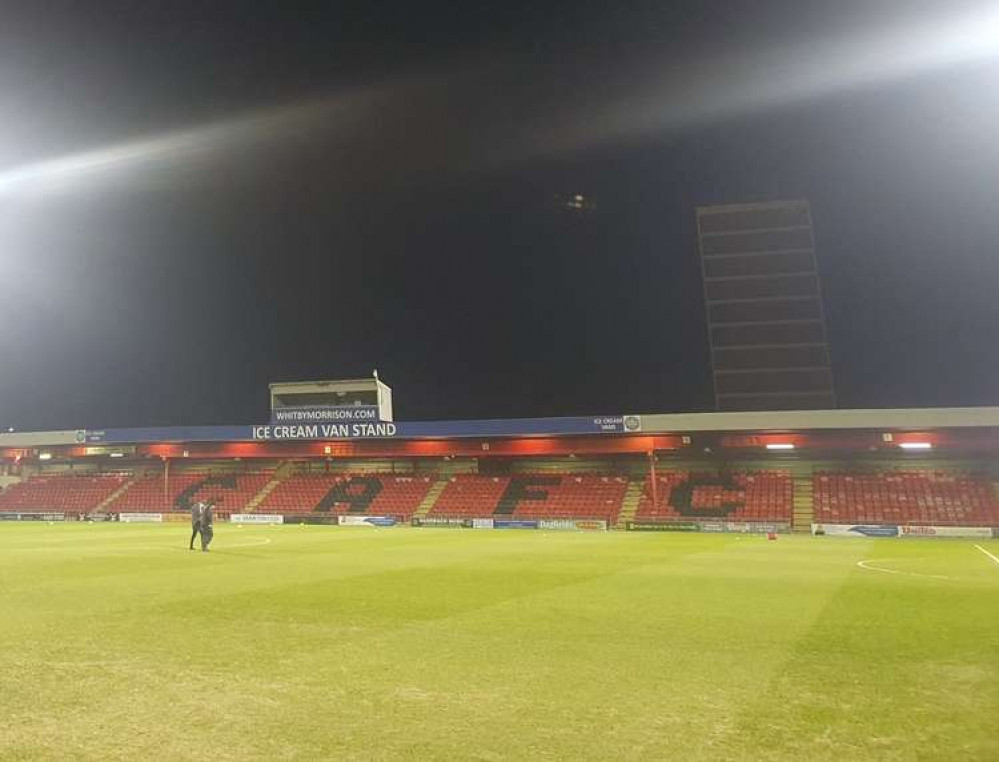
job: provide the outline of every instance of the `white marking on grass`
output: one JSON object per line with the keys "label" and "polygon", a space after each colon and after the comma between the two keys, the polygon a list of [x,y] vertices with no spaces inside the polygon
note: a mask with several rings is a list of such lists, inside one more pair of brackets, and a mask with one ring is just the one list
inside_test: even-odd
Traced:
{"label": "white marking on grass", "polygon": [[884,568],[869,565],[873,563],[886,561],[892,559],[887,559],[880,561],[873,559],[857,561],[857,566],[863,569],[870,571],[892,574],[898,574],[910,576],[931,578],[935,579],[952,580],[957,579],[949,576],[938,575]]}
{"label": "white marking on grass", "polygon": [[[182,550],[179,546],[171,544],[169,545],[139,545],[116,549],[120,552],[130,552],[136,550],[169,551]],[[266,545],[271,543],[271,538],[263,538],[263,539],[250,542],[229,544],[225,543],[218,546],[218,549],[225,550],[232,548],[250,547]]]}
{"label": "white marking on grass", "polygon": [[976,548],[987,556],[994,562],[999,566],[999,558],[980,545],[976,544],[973,546]]}
{"label": "white marking on grass", "polygon": [[255,541],[246,543],[230,544],[224,544],[220,547],[223,549],[241,547],[248,547],[264,545],[272,543],[270,538],[265,538],[260,541]]}

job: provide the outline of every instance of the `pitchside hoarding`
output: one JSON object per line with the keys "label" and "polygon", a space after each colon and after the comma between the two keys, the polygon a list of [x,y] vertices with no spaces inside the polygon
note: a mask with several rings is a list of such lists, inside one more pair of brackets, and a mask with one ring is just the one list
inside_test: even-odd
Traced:
{"label": "pitchside hoarding", "polygon": [[534,520],[509,520],[493,519],[493,528],[498,529],[538,529],[538,521]]}
{"label": "pitchside hoarding", "polygon": [[983,539],[992,537],[993,531],[991,527],[966,527],[944,526],[900,526],[900,537],[958,537]]}
{"label": "pitchside hoarding", "polygon": [[636,521],[628,521],[625,526],[627,531],[677,532],[694,532],[699,531],[699,527],[696,523],[684,522],[675,522],[671,523]]}
{"label": "pitchside hoarding", "polygon": [[22,513],[0,512],[0,521],[48,521],[52,522],[57,521],[65,521],[65,513],[49,513],[27,512]]}
{"label": "pitchside hoarding", "polygon": [[627,531],[682,532],[731,533],[755,534],[786,533],[790,532],[790,524],[778,522],[722,522],[718,521],[702,522],[665,522],[643,521],[631,521],[626,523],[625,527]]}
{"label": "pitchside hoarding", "polygon": [[339,524],[337,515],[323,513],[313,513],[309,514],[304,514],[288,515],[284,516],[284,523],[289,524],[296,524],[319,525],[334,526]]}
{"label": "pitchside hoarding", "polygon": [[538,528],[544,530],[596,531],[603,531],[607,529],[607,522],[603,520],[561,519],[542,519],[538,521]]}
{"label": "pitchside hoarding", "polygon": [[856,525],[812,524],[812,535],[863,537],[897,537],[899,533],[898,526],[894,525]]}
{"label": "pitchside hoarding", "polygon": [[380,527],[395,526],[399,523],[395,518],[380,516],[348,515],[340,515],[338,522],[340,526],[359,526]]}
{"label": "pitchside hoarding", "polygon": [[912,538],[919,537],[942,538],[975,538],[984,539],[991,538],[994,533],[993,527],[928,526],[860,525],[812,524],[812,535],[819,535],[849,537],[905,537]]}
{"label": "pitchside hoarding", "polygon": [[278,524],[283,523],[284,519],[283,515],[273,514],[232,514],[229,519],[230,523],[243,524]]}
{"label": "pitchside hoarding", "polygon": [[412,526],[418,527],[468,528],[472,528],[472,519],[432,516],[426,517],[415,517],[411,519]]}

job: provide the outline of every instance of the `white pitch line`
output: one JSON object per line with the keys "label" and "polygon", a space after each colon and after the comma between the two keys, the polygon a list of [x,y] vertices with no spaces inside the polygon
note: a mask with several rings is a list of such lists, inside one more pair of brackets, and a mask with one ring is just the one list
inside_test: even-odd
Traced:
{"label": "white pitch line", "polygon": [[890,569],[867,565],[875,560],[863,560],[857,562],[857,566],[866,570],[885,573],[938,579],[949,580],[954,580],[955,578],[947,576],[905,571],[894,569]]}
{"label": "white pitch line", "polygon": [[[157,551],[178,549],[173,545],[159,545],[155,546],[145,545],[131,545],[124,547],[106,548],[99,546],[81,544],[76,546],[54,548],[49,546],[37,547],[13,547],[2,548],[6,552],[61,552],[72,551],[77,552],[90,551],[96,554],[113,554],[126,553],[136,550],[152,550]],[[232,544],[224,543],[218,547],[222,549],[262,546],[273,542],[269,537],[250,542]]]}
{"label": "white pitch line", "polygon": [[999,558],[980,545],[976,544],[973,546],[976,548],[987,556],[994,562],[999,565]]}
{"label": "white pitch line", "polygon": [[269,538],[265,538],[261,541],[256,541],[248,543],[232,544],[224,544],[221,546],[223,549],[239,547],[249,547],[270,544],[272,540]]}
{"label": "white pitch line", "polygon": [[[120,552],[129,552],[135,550],[171,551],[181,549],[180,546],[171,545],[159,545],[155,546],[143,545],[130,546],[126,548],[116,548],[115,551]],[[263,546],[272,542],[270,538],[263,538],[263,539],[245,543],[227,544],[223,544],[216,547],[221,550],[246,547]],[[32,549],[35,550],[44,550],[42,549]]]}

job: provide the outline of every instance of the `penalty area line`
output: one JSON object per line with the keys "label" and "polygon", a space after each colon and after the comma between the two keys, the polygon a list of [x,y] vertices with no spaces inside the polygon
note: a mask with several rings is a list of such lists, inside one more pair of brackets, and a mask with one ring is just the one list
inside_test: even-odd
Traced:
{"label": "penalty area line", "polygon": [[270,538],[265,538],[260,541],[256,541],[247,543],[229,544],[224,544],[220,547],[223,549],[229,548],[246,547],[251,547],[264,545],[272,543]]}
{"label": "penalty area line", "polygon": [[868,565],[874,562],[874,560],[862,560],[857,562],[857,566],[863,569],[870,571],[892,574],[947,580],[954,580],[955,578],[947,576],[905,571]]}
{"label": "penalty area line", "polygon": [[983,547],[981,545],[975,544],[974,547],[990,558],[994,562],[999,566],[999,558]]}

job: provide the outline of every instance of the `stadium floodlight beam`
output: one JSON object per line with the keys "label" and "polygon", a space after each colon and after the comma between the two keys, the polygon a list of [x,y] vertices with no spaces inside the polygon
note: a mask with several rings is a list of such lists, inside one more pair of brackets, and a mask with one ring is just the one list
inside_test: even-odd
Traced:
{"label": "stadium floodlight beam", "polygon": [[918,442],[904,442],[899,444],[899,447],[904,450],[910,450],[915,451],[932,449],[933,445],[931,443],[922,441]]}
{"label": "stadium floodlight beam", "polygon": [[795,445],[792,443],[770,443],[766,445],[766,450],[779,451],[789,451],[795,449]]}
{"label": "stadium floodlight beam", "polygon": [[261,149],[266,144],[274,145],[319,129],[328,129],[330,124],[345,126],[367,111],[369,100],[379,94],[375,91],[362,90],[355,93],[324,97],[254,111],[185,129],[180,129],[11,167],[0,167],[0,196],[29,190],[50,192],[76,188],[87,188],[98,178],[122,173],[128,170],[139,170],[147,175],[154,172],[194,167],[216,155]]}

